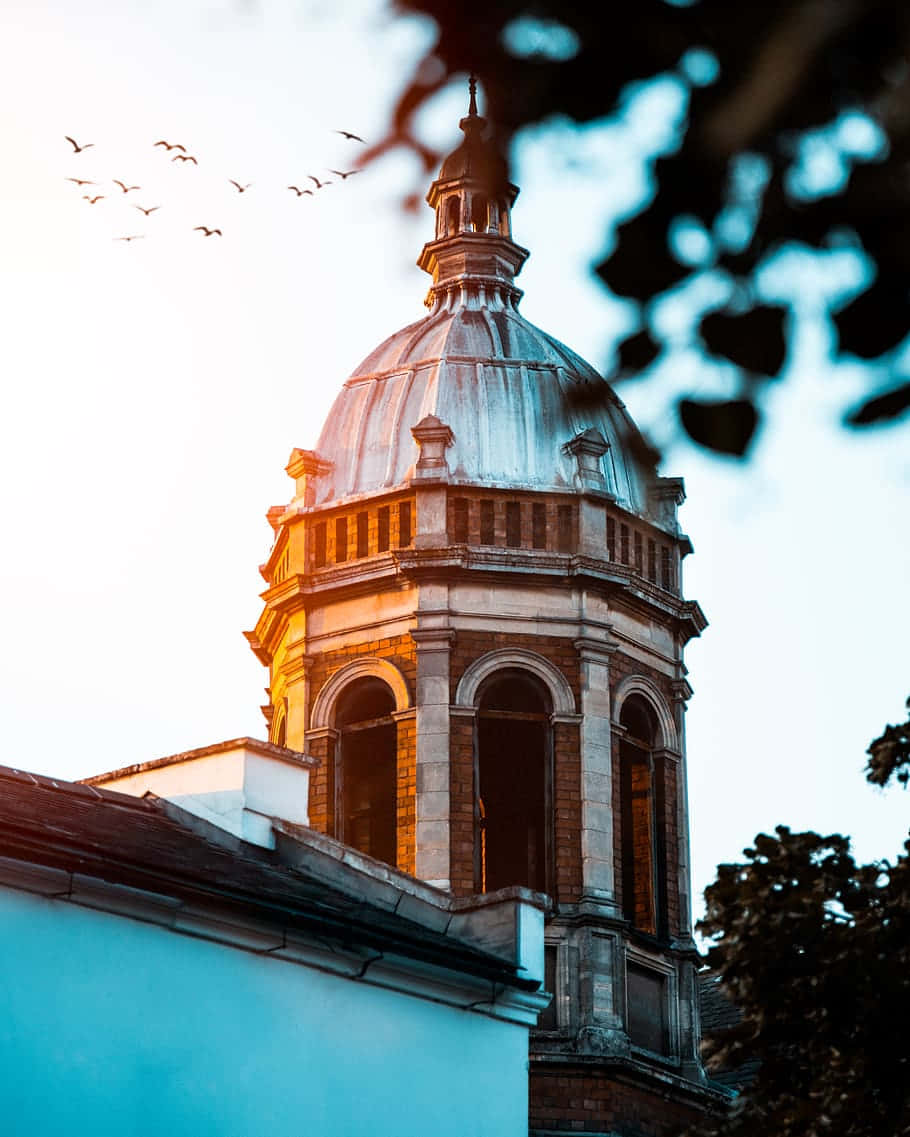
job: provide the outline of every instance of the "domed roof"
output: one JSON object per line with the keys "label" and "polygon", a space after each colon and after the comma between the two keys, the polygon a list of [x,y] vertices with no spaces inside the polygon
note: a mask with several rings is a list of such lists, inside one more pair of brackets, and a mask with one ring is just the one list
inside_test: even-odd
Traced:
{"label": "domed roof", "polygon": [[406,487],[413,476],[419,453],[412,431],[426,416],[434,416],[451,429],[453,439],[445,454],[450,484],[541,491],[571,492],[577,488],[578,457],[566,446],[584,432],[598,432],[606,446],[601,460],[605,487],[623,507],[640,514],[649,513],[649,489],[655,480],[654,457],[609,384],[576,353],[526,320],[516,308],[521,294],[512,281],[528,253],[510,239],[509,208],[517,190],[495,200],[490,198],[482,126],[472,94],[471,113],[461,124],[466,140],[445,162],[427,197],[436,210],[436,238],[425,246],[418,263],[433,275],[431,314],[395,333],[369,354],[344,385],[328,415],[317,446],[317,454],[331,466],[317,481],[315,506]]}
{"label": "domed roof", "polygon": [[574,457],[562,448],[576,436],[592,428],[600,432],[609,448],[603,459],[606,486],[627,509],[641,513],[648,509],[648,487],[655,474],[649,453],[621,402],[592,366],[567,347],[526,320],[513,306],[454,302],[444,305],[427,317],[395,333],[371,353],[348,379],[328,415],[316,450],[332,462],[332,470],[319,480],[317,503],[386,491],[406,485],[413,474],[419,450],[410,430],[427,415],[434,415],[451,428],[454,438],[446,453],[450,483],[533,490],[572,491],[577,466]]}

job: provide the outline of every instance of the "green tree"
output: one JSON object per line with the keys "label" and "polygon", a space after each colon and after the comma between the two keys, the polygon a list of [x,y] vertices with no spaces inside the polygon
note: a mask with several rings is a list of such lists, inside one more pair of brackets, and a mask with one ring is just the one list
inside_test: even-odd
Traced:
{"label": "green tree", "polygon": [[[896,1137],[910,1133],[910,1048],[906,1030],[910,1008],[910,840],[895,861],[857,865],[845,836],[794,832],[780,825],[773,836],[761,833],[744,853],[745,863],[719,865],[717,880],[706,890],[707,912],[699,927],[713,942],[707,958],[724,992],[742,1016],[738,1024],[705,1040],[708,1069],[758,1065],[757,1075],[736,1100],[728,1117],[706,1119],[697,1135],[804,1137]],[[867,780],[880,786],[895,778],[906,785],[910,768],[910,720],[890,727],[868,747]]]}
{"label": "green tree", "polygon": [[[639,328],[619,345],[617,376],[639,372],[657,357],[663,346],[652,320],[655,299],[706,272],[718,274],[728,283],[728,298],[719,310],[694,312],[692,330],[708,354],[736,365],[739,390],[726,400],[682,399],[677,408],[682,426],[697,445],[743,456],[759,424],[763,391],[786,363],[791,332],[786,307],[763,298],[758,273],[781,248],[794,243],[820,253],[833,247],[852,247],[869,265],[864,288],[833,315],[839,355],[870,361],[867,396],[845,411],[845,422],[857,428],[895,418],[910,408],[910,363],[900,351],[909,330],[910,228],[906,223],[910,141],[910,7],[902,0],[765,0],[741,4],[722,0],[640,0],[606,5],[579,0],[490,0],[472,5],[445,0],[396,0],[397,11],[430,16],[439,31],[435,42],[403,85],[388,133],[369,156],[403,144],[417,150],[429,170],[441,157],[418,139],[414,118],[427,100],[455,76],[474,71],[483,82],[491,121],[504,156],[516,131],[558,115],[582,124],[618,113],[629,84],[673,72],[689,87],[688,119],[678,147],[655,161],[653,196],[607,234],[591,232],[591,249],[609,249],[595,269],[607,288],[637,307]],[[685,253],[677,237],[696,234],[701,254]]]}

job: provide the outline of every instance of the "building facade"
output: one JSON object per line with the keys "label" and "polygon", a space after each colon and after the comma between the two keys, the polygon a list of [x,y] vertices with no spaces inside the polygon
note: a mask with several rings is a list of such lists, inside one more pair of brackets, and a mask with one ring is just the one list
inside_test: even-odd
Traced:
{"label": "building facade", "polygon": [[428,194],[436,229],[417,261],[431,276],[427,315],[379,345],[344,383],[313,450],[294,450],[286,470],[296,485],[290,503],[268,511],[275,542],[264,566],[263,612],[248,639],[270,674],[265,712],[271,740],[316,759],[309,783],[309,822],[315,829],[462,899],[520,885],[546,898],[546,986],[554,997],[530,1039],[530,1128],[533,1133],[666,1134],[718,1100],[699,1063],[695,944],[692,940],[685,761],[686,643],[706,626],[700,608],[681,594],[681,560],[692,549],[676,518],[684,496],[681,480],[658,476],[653,454],[608,383],[574,352],[522,318],[515,278],[529,253],[512,239],[511,212],[517,193],[489,141],[472,96],[461,145],[446,159]]}

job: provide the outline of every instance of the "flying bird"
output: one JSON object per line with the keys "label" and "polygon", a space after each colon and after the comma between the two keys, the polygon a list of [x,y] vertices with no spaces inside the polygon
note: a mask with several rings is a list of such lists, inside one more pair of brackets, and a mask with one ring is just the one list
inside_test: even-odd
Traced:
{"label": "flying bird", "polygon": [[345,180],[349,177],[362,172],[360,169],[354,169],[346,172],[338,170],[329,169],[329,171]]}
{"label": "flying bird", "polygon": [[345,130],[335,130],[332,132],[342,135],[347,139],[356,141],[361,143],[366,144],[364,140],[359,136]]}
{"label": "flying bird", "polygon": [[228,179],[230,183],[236,188],[239,193],[244,193],[247,189],[251,187],[252,183],[242,185],[236,181],[232,179]]}
{"label": "flying bird", "polygon": [[98,183],[88,180],[69,177],[64,180],[70,181],[80,186],[91,185],[95,185]]}
{"label": "flying bird", "polygon": [[205,226],[202,225],[194,227],[194,231],[203,231],[205,238],[215,234],[222,236],[222,231],[218,228],[209,229]]}
{"label": "flying bird", "polygon": [[158,206],[146,208],[134,203],[133,207],[143,212],[145,216],[149,216],[153,212],[161,208]]}
{"label": "flying bird", "polygon": [[83,199],[89,201],[90,204],[94,204],[98,201],[104,199],[104,195],[98,195],[91,197],[88,195],[83,195]]}
{"label": "flying bird", "polygon": [[91,143],[80,145],[70,136],[64,136],[67,141],[70,142],[74,149],[74,153],[79,153],[88,148],[89,148],[95,145]]}
{"label": "flying bird", "polygon": [[296,186],[290,184],[287,188],[294,191],[298,197],[304,195],[304,194],[314,196],[314,191],[309,189],[305,189],[301,190]]}
{"label": "flying bird", "polygon": [[114,238],[113,240],[118,241],[130,242],[130,241],[138,239],[143,239],[145,235],[131,235],[127,236],[122,236]]}
{"label": "flying bird", "polygon": [[129,186],[117,179],[112,179],[113,183],[118,185],[122,190],[125,194],[133,190],[137,190],[142,188],[137,185],[133,185]]}
{"label": "flying bird", "polygon": [[194,156],[181,153],[174,156],[171,160],[173,162],[178,160],[182,162],[190,161],[194,164],[198,165],[197,159]]}
{"label": "flying bird", "polygon": [[333,184],[332,182],[328,181],[323,182],[319,180],[319,179],[312,175],[307,175],[307,177],[315,183],[317,190],[325,186]]}
{"label": "flying bird", "polygon": [[169,151],[172,149],[177,149],[185,153],[186,149],[182,144],[171,144],[164,140],[159,140],[154,143],[154,147],[163,146]]}

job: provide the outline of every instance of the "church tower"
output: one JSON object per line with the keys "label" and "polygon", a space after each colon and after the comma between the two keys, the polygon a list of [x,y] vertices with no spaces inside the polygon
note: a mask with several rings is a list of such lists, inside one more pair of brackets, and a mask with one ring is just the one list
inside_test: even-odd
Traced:
{"label": "church tower", "polygon": [[477,112],[473,87],[461,145],[446,158],[428,194],[436,229],[417,262],[432,278],[425,316],[379,345],[347,379],[328,416],[315,450],[293,450],[286,470],[296,485],[290,504],[269,510],[275,545],[262,569],[267,584],[262,615],[248,639],[269,672],[267,715],[271,740],[319,760],[310,777],[310,825],[459,897],[521,887],[547,895],[546,984],[554,997],[531,1039],[530,1132],[668,1133],[712,1098],[699,1063],[695,949],[691,929],[685,762],[686,642],[706,626],[702,611],[681,595],[680,563],[691,547],[677,522],[683,482],[657,475],[654,456],[612,389],[587,362],[522,317],[515,279],[529,253],[512,239],[511,213],[517,194]]}

